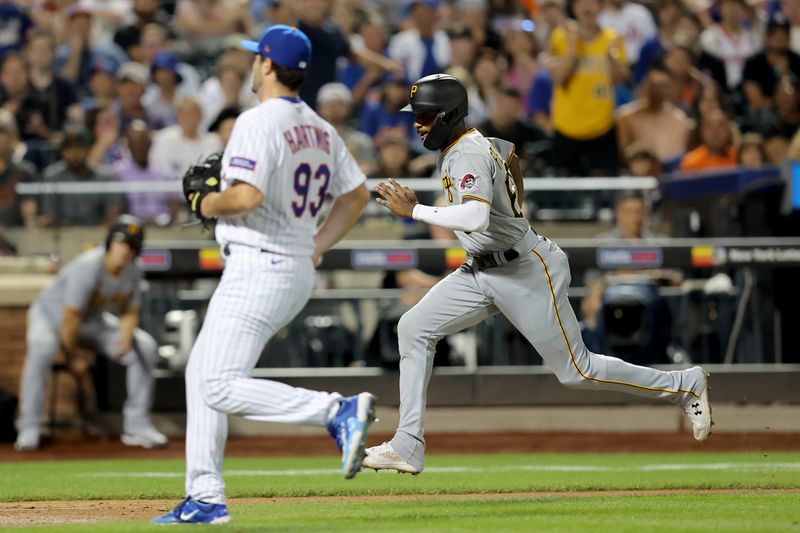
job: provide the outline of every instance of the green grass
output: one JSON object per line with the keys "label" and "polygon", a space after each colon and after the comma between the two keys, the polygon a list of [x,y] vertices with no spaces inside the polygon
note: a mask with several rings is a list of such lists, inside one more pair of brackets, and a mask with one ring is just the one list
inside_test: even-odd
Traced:
{"label": "green grass", "polygon": [[[235,531],[480,531],[487,533],[498,531],[669,531],[800,531],[800,493],[760,493],[756,491],[694,495],[677,494],[661,495],[586,496],[492,499],[480,497],[426,498],[425,494],[483,494],[534,491],[646,489],[800,488],[800,453],[700,453],[691,454],[530,454],[430,456],[425,474],[416,477],[366,471],[349,482],[339,477],[335,457],[297,458],[226,459],[225,467],[229,497],[419,494],[419,498],[388,501],[280,501],[257,504],[232,501]],[[0,463],[0,501],[75,499],[181,499],[183,491],[183,460],[129,460],[125,461],[76,461]],[[46,531],[141,531],[150,528],[144,522],[47,527]]]}

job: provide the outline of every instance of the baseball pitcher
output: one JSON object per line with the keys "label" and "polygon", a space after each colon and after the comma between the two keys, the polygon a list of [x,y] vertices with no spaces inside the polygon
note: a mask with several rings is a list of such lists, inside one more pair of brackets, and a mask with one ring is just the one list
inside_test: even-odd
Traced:
{"label": "baseball pitcher", "polygon": [[391,442],[367,449],[363,465],[377,470],[388,469],[417,474],[424,469],[423,419],[435,345],[444,336],[463,330],[494,314],[501,313],[529,340],[564,386],[613,390],[668,400],[684,409],[692,425],[695,439],[706,440],[712,425],[706,373],[701,367],[669,372],[632,365],[619,359],[589,352],[582,342],[579,325],[567,298],[571,274],[566,255],[554,242],[535,233],[522,215],[522,178],[513,144],[484,136],[463,124],[467,111],[467,93],[462,84],[450,76],[436,74],[418,80],[411,88],[410,104],[402,110],[415,113],[415,127],[427,149],[440,151],[436,167],[441,179],[446,207],[434,207],[418,204],[414,192],[391,179],[377,185],[378,202],[398,215],[453,229],[471,259],[431,289],[421,301],[401,318],[398,327],[400,362],[400,424]]}
{"label": "baseball pitcher", "polygon": [[[222,277],[213,295],[186,370],[187,418],[186,453],[186,499],[171,511],[153,520],[157,523],[223,523],[229,520],[221,471],[227,432],[228,413],[260,421],[327,426],[342,453],[342,472],[349,479],[361,468],[367,428],[373,419],[373,396],[367,392],[345,399],[338,393],[316,392],[249,376],[269,339],[296,316],[311,296],[319,258],[353,226],[369,199],[364,176],[335,129],[297,97],[311,56],[311,45],[306,35],[296,28],[280,25],[267,29],[259,42],[243,41],[241,46],[254,53],[253,89],[262,103],[238,116],[224,154],[188,171],[184,179],[184,191],[191,210],[202,220],[217,218],[215,234],[226,262]],[[336,198],[317,232],[317,218],[329,196]]]}

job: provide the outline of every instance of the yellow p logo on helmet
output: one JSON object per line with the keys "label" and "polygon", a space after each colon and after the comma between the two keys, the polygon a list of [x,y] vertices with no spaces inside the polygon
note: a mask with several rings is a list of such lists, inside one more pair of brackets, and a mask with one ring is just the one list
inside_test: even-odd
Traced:
{"label": "yellow p logo on helmet", "polygon": [[410,93],[410,97],[414,97],[413,96],[419,87],[415,84],[416,85],[412,85]]}

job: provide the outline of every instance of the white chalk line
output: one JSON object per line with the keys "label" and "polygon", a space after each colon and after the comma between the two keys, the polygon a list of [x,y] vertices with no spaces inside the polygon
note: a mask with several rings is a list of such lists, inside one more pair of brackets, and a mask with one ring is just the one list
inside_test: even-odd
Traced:
{"label": "white chalk line", "polygon": [[[784,470],[800,470],[800,463],[792,462],[745,463],[727,463],[651,464],[613,467],[594,465],[513,465],[497,467],[475,467],[469,466],[429,467],[424,470],[425,474],[449,474],[453,473],[476,474],[521,472],[656,472],[704,470],[723,471]],[[222,473],[226,477],[285,477],[341,475],[341,469],[322,469],[250,470],[252,469],[227,470]],[[185,472],[87,472],[78,474],[78,477],[109,478],[184,478]]]}

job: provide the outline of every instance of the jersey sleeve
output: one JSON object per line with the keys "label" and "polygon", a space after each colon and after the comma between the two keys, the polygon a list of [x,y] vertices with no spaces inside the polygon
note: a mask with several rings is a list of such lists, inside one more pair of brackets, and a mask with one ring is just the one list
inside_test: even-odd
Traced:
{"label": "jersey sleeve", "polygon": [[473,201],[480,201],[491,205],[493,197],[493,165],[490,153],[482,154],[462,152],[454,155],[449,167],[449,174],[462,202]]}
{"label": "jersey sleeve", "polygon": [[86,263],[80,268],[72,268],[66,274],[64,298],[64,306],[76,309],[81,311],[85,311],[89,305],[89,302],[96,284],[99,269],[102,268],[102,254],[99,262],[95,261],[89,261],[84,258],[77,259]]}
{"label": "jersey sleeve", "polygon": [[141,282],[143,277],[143,273],[139,268],[135,268],[134,275],[133,288],[129,296],[125,306],[126,309],[140,309],[141,307],[142,294],[141,287]]}
{"label": "jersey sleeve", "polygon": [[270,171],[268,163],[271,155],[270,150],[270,140],[256,121],[254,115],[249,113],[243,113],[236,121],[229,141],[223,155],[222,166],[222,179],[230,184],[234,181],[240,181],[252,185],[265,194]]}
{"label": "jersey sleeve", "polygon": [[360,185],[365,182],[366,177],[353,156],[352,156],[342,138],[336,133],[334,133],[332,147],[334,151],[334,163],[335,167],[332,171],[332,182],[328,191],[334,198],[356,189]]}

